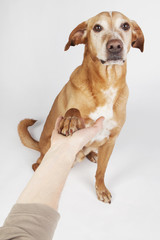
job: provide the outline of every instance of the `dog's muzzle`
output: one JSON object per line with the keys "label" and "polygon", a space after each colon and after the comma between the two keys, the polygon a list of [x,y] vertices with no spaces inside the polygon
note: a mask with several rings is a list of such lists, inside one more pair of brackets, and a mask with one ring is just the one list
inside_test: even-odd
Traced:
{"label": "dog's muzzle", "polygon": [[109,40],[106,45],[107,53],[108,57],[107,61],[110,61],[114,60],[114,61],[118,60],[122,60],[123,46],[123,44],[121,40],[119,39],[111,39],[113,40]]}
{"label": "dog's muzzle", "polygon": [[116,63],[116,61],[119,61],[117,60],[124,62],[123,57],[123,42],[119,39],[112,39],[108,41],[106,45],[107,56],[107,60],[106,61],[102,60],[101,61],[102,64],[113,62]]}

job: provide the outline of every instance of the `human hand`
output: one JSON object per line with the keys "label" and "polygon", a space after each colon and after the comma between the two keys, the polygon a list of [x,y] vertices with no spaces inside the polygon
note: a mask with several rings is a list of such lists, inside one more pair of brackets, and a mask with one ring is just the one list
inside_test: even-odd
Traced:
{"label": "human hand", "polygon": [[56,121],[55,128],[53,131],[51,138],[51,149],[53,149],[55,150],[59,148],[62,152],[64,147],[66,148],[67,147],[69,153],[73,153],[75,155],[94,137],[101,131],[103,126],[103,122],[104,118],[102,117],[98,118],[92,127],[89,127],[81,129],[77,131],[71,136],[72,135],[67,136],[67,137],[60,134],[59,133],[59,125],[63,117],[58,117]]}

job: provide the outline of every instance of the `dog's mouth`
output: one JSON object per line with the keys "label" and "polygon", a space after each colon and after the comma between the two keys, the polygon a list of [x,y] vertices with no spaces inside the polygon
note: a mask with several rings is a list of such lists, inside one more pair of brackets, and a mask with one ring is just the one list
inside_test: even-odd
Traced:
{"label": "dog's mouth", "polygon": [[102,64],[107,65],[117,64],[121,65],[124,64],[125,60],[121,57],[115,56],[110,58],[109,58],[106,60],[100,60]]}

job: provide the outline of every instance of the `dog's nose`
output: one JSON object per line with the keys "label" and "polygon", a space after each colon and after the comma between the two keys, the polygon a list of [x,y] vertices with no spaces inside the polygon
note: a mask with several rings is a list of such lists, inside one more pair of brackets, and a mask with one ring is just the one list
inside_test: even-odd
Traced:
{"label": "dog's nose", "polygon": [[123,48],[123,44],[121,40],[119,39],[111,39],[113,40],[109,40],[106,46],[108,51],[111,53],[116,54],[121,52]]}

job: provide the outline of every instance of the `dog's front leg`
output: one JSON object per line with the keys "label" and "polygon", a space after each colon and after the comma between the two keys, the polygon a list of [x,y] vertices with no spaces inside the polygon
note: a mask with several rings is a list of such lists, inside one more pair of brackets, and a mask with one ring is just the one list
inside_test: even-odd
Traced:
{"label": "dog's front leg", "polygon": [[[61,120],[59,129],[59,133],[60,133],[65,136],[67,136],[71,135],[78,130],[84,128],[85,126],[83,118],[82,118],[79,110],[74,108],[70,108],[65,114],[64,118]],[[77,153],[74,164],[77,162],[81,162],[85,157],[85,156],[82,150]]]}
{"label": "dog's front leg", "polygon": [[107,203],[111,203],[111,194],[105,186],[104,179],[106,169],[108,162],[113,150],[115,143],[115,141],[114,140],[110,140],[103,145],[99,147],[98,152],[98,161],[97,165],[96,180],[96,184],[95,184],[97,196],[99,200],[100,200]]}

